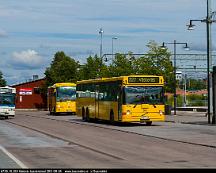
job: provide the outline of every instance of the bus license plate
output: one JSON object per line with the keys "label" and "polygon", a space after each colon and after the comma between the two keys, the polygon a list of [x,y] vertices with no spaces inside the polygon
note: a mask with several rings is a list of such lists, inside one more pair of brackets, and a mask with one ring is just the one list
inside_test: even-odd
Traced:
{"label": "bus license plate", "polygon": [[142,121],[149,120],[151,119],[147,116],[142,116],[140,119]]}

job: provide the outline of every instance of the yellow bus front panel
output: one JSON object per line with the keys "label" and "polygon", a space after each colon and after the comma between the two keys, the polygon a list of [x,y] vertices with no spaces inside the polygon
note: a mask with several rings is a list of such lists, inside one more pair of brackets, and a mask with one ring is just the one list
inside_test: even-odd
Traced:
{"label": "yellow bus front panel", "polygon": [[65,102],[56,102],[56,112],[58,113],[62,113],[60,112],[65,113],[75,113],[76,111],[76,102],[74,101],[67,101]]}
{"label": "yellow bus front panel", "polygon": [[132,105],[123,105],[122,108],[122,122],[136,122],[159,121],[163,121],[165,120],[164,109],[164,105],[157,105],[154,107],[153,105],[143,104],[141,105],[136,105],[138,106]]}

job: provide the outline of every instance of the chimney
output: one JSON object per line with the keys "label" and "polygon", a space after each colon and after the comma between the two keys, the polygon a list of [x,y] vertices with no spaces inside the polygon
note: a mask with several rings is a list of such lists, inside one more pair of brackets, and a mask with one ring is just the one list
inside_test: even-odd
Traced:
{"label": "chimney", "polygon": [[33,81],[38,79],[39,78],[38,75],[33,75]]}

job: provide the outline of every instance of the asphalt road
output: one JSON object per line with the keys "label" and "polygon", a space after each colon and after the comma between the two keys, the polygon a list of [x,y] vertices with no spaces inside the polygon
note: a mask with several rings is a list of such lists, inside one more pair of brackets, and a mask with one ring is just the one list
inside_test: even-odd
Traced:
{"label": "asphalt road", "polygon": [[127,124],[122,125],[118,124],[114,126],[103,122],[90,123],[82,122],[80,118],[76,116],[49,116],[47,111],[17,111],[15,118],[0,121],[0,145],[3,147],[25,166],[29,168],[215,168],[216,142],[215,133],[216,135],[216,127],[211,125],[207,124],[207,118],[204,114],[194,113],[185,113],[174,116],[167,116],[166,122],[156,122],[151,126],[147,126],[143,124],[135,124],[131,125]]}

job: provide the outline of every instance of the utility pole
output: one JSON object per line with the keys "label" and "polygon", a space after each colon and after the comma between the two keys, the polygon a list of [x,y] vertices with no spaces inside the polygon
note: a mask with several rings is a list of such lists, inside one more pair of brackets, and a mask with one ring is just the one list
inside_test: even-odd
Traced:
{"label": "utility pole", "polygon": [[207,80],[208,100],[208,113],[207,111],[208,117],[208,122],[210,125],[211,121],[211,117],[212,119],[212,123],[215,124],[216,116],[214,115],[213,114],[213,100],[212,93],[213,95],[212,84],[212,70],[213,72],[212,65],[212,48],[211,31],[211,24],[214,22],[216,22],[216,20],[213,19],[216,14],[216,12],[212,12],[211,5],[211,0],[207,0],[207,15],[206,19],[200,20],[190,20],[190,24],[186,26],[188,26],[188,30],[193,30],[195,25],[192,24],[193,21],[197,21],[204,22],[206,23],[206,27],[207,43],[207,76],[208,82]]}

